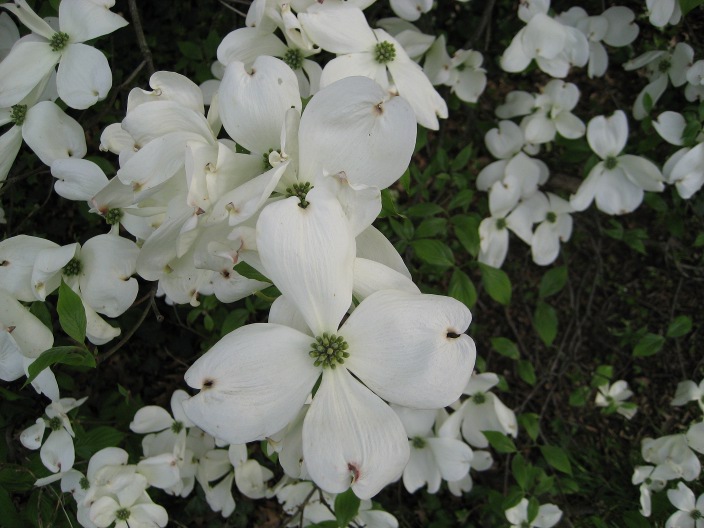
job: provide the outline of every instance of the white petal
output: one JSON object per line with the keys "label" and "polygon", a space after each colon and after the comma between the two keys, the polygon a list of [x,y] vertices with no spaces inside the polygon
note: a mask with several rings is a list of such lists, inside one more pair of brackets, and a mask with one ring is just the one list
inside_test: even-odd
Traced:
{"label": "white petal", "polygon": [[683,133],[686,126],[686,122],[684,116],[679,113],[671,111],[667,111],[660,114],[657,119],[652,122],[653,126],[661,137],[670,144],[678,146],[683,146]]}
{"label": "white petal", "polygon": [[292,303],[282,294],[273,302],[269,312],[268,321],[270,323],[282,325],[298,330],[302,333],[306,333],[310,332],[308,326],[296,306]]}
{"label": "white petal", "polygon": [[108,179],[98,165],[90,161],[81,159],[72,158],[56,160],[51,166],[52,176],[56,177],[55,189],[58,195],[71,200],[81,200],[88,201],[108,184]]}
{"label": "white petal", "polygon": [[463,304],[453,298],[430,295],[421,295],[391,290],[376,292],[363,301],[355,310],[340,331],[348,343],[350,356],[344,364],[371,389],[384,399],[397,404],[418,408],[436,408],[448,405],[460,396],[472,372],[476,355],[474,344],[471,338],[463,333],[471,322],[471,314]]}
{"label": "white petal", "polygon": [[20,435],[20,441],[25,448],[32,450],[40,449],[42,442],[44,433],[46,429],[46,423],[44,418],[38,418],[35,424],[22,431]]}
{"label": "white petal", "polygon": [[218,61],[225,65],[237,61],[244,63],[247,65],[253,63],[256,58],[261,55],[267,55],[277,57],[283,57],[287,50],[286,45],[276,36],[272,33],[264,33],[254,28],[244,27],[235,30],[227,34],[218,47],[217,52]]}
{"label": "white petal", "polygon": [[7,381],[13,381],[24,375],[23,360],[23,356],[21,350],[9,331],[2,329],[0,332],[0,379]]}
{"label": "white petal", "polygon": [[353,378],[344,367],[325,370],[322,382],[304,421],[303,432],[303,450],[306,466],[313,481],[324,490],[333,493],[341,493],[351,486],[357,496],[363,499],[371,498],[385,486],[400,477],[410,453],[406,435],[400,420],[387,404]]}
{"label": "white petal", "polygon": [[154,140],[173,132],[188,132],[191,137],[214,147],[213,133],[202,113],[185,106],[179,101],[159,100],[150,103],[141,105],[134,110],[128,113],[122,123],[122,128],[132,136],[138,145],[145,145]]}
{"label": "white petal", "polygon": [[139,434],[151,433],[161,431],[170,428],[174,421],[173,417],[166,410],[161,407],[150,405],[141,408],[136,412],[132,422],[128,425],[132,431]]}
{"label": "white petal", "polygon": [[674,507],[682,511],[689,512],[695,508],[695,496],[691,489],[687,487],[683,482],[679,482],[677,488],[668,490],[667,493],[668,498]]}
{"label": "white petal", "polygon": [[322,72],[320,80],[320,86],[324,87],[342,79],[354,76],[362,76],[367,77],[373,80],[383,88],[388,88],[389,82],[386,66],[377,62],[373,59],[373,55],[369,52],[360,52],[341,55],[328,62]]}
{"label": "white petal", "polygon": [[564,137],[570,139],[575,139],[581,137],[585,134],[585,125],[580,119],[570,112],[562,111],[555,120],[555,124],[558,132]]}
{"label": "white petal", "polygon": [[625,113],[618,109],[612,116],[608,117],[602,116],[598,116],[589,121],[587,128],[587,137],[589,144],[592,149],[600,158],[605,159],[611,156],[618,156],[625,146],[628,138],[628,122]]}
{"label": "white petal", "polygon": [[314,42],[323,49],[338,54],[343,54],[357,52],[371,48],[376,44],[376,40],[363,12],[359,8],[344,5],[334,6],[326,6],[313,4],[307,11],[298,15],[301,26]]}
{"label": "white petal", "polygon": [[647,93],[650,97],[653,107],[655,106],[660,98],[668,87],[668,75],[661,75],[644,87],[638,95],[633,107],[633,117],[637,120],[643,120],[648,114],[644,105],[644,98]]}
{"label": "white petal", "polygon": [[109,10],[107,5],[102,5],[92,0],[63,0],[59,6],[59,18],[61,30],[69,34],[72,42],[84,42],[110,33],[129,24],[125,19]]}
{"label": "white petal", "polygon": [[171,453],[163,453],[141,460],[137,465],[137,471],[146,478],[150,486],[162,489],[170,488],[178,483],[181,478],[177,458]]}
{"label": "white petal", "polygon": [[639,32],[639,26],[634,23],[635,15],[631,9],[621,6],[612,6],[600,15],[608,20],[608,30],[602,41],[611,46],[618,47],[626,46],[635,40]]}
{"label": "white petal", "polygon": [[249,72],[241,62],[232,62],[227,67],[218,94],[220,114],[224,127],[232,139],[250,151],[256,153],[266,153],[270,149],[278,150],[280,146],[280,136],[286,113],[292,107],[300,111],[301,103],[297,79],[293,71],[282,61],[276,58],[265,56],[261,56],[256,59]]}
{"label": "white petal", "polygon": [[580,185],[576,193],[570,197],[570,204],[574,209],[576,211],[583,211],[592,203],[599,187],[602,185],[601,181],[604,176],[605,168],[603,162],[599,162],[594,166],[585,180]]}
{"label": "white petal", "polygon": [[81,158],[86,154],[87,150],[83,128],[76,120],[66,114],[52,101],[41,101],[28,110],[26,119],[22,129],[22,134],[25,141],[46,165],[50,165],[58,159],[75,158]]}
{"label": "white petal", "polygon": [[558,256],[560,247],[559,242],[559,232],[554,228],[555,224],[546,221],[539,224],[533,235],[531,246],[532,257],[535,263],[539,265],[548,265],[554,261]]}
{"label": "white petal", "polygon": [[52,347],[53,341],[53,336],[50,330],[33,315],[27,309],[4,290],[0,289],[0,326],[4,329],[11,329],[12,337],[26,358],[36,358],[44,351]]}
{"label": "white petal", "polygon": [[[168,522],[168,514],[165,508],[157,504],[151,503],[141,503],[133,505],[130,509],[131,514],[130,518],[139,523],[139,527],[151,527],[155,526],[162,528],[166,526]],[[233,513],[231,509],[229,513]]]}
{"label": "white petal", "polygon": [[121,332],[120,327],[113,327],[100,317],[90,306],[83,302],[84,309],[86,313],[87,324],[86,331],[86,336],[89,341],[96,345],[101,345],[106,343],[118,336]]}
{"label": "white petal", "polygon": [[26,0],[16,0],[14,4],[8,2],[1,6],[5,8],[16,16],[23,25],[24,25],[34,33],[48,39],[53,35],[55,31],[47,22],[34,12],[28,4]]}
{"label": "white petal", "polygon": [[379,231],[371,225],[356,237],[357,257],[372,260],[380,263],[396,271],[410,280],[411,276],[402,258],[391,242]]}
{"label": "white petal", "polygon": [[56,431],[52,431],[40,450],[40,456],[43,464],[51,471],[55,473],[62,471],[67,471],[72,468],[75,458],[73,440],[67,431],[63,428]]}
{"label": "white petal", "polygon": [[8,108],[22,101],[50,72],[61,57],[60,53],[51,51],[48,42],[41,42],[26,40],[17,43],[6,58],[0,62],[0,108]]}
{"label": "white petal", "polygon": [[690,401],[697,400],[702,397],[702,393],[697,385],[692,380],[688,380],[678,383],[675,396],[671,402],[671,405],[676,406],[680,406],[685,404]]}
{"label": "white petal", "polygon": [[273,473],[268,469],[260,465],[256,460],[251,459],[245,461],[235,469],[235,482],[238,489],[243,495],[251,499],[260,499],[266,496],[268,489],[266,482],[273,477]]}
{"label": "white petal", "polygon": [[350,227],[339,202],[323,193],[321,188],[313,188],[307,195],[308,207],[300,207],[298,198],[293,197],[270,204],[261,212],[257,225],[257,247],[267,275],[280,290],[300,311],[315,336],[328,332],[335,332],[352,301],[352,284],[355,243]]}
{"label": "white petal", "polygon": [[523,42],[523,37],[525,33],[525,28],[522,28],[513,38],[508,48],[505,50],[500,59],[501,68],[505,71],[510,72],[520,72],[527,68],[531,61],[534,57],[531,51],[524,49]]}
{"label": "white petal", "polygon": [[466,444],[460,440],[452,438],[427,438],[426,440],[430,449],[433,453],[443,479],[449,481],[454,481],[463,478],[469,471],[473,456],[472,449]]}
{"label": "white petal", "polygon": [[[487,148],[494,157],[501,159],[507,159],[518,153],[522,148],[525,143],[525,138],[523,132],[519,126],[511,121],[505,120],[501,120],[498,127],[488,131],[484,137]],[[487,187],[480,190],[488,190],[488,185],[482,184]],[[531,98],[531,105],[533,100]]]}
{"label": "white petal", "polygon": [[415,409],[392,404],[391,406],[394,411],[399,417],[409,438],[420,437],[426,437],[432,435],[432,431],[437,414],[436,409],[421,410],[423,409]]}
{"label": "white petal", "polygon": [[404,469],[403,476],[403,482],[404,486],[409,493],[413,493],[422,487],[427,483],[429,493],[436,493],[442,480],[442,477],[430,449],[412,449],[409,461]]}
{"label": "white petal", "polygon": [[293,420],[303,406],[319,374],[308,354],[312,338],[293,329],[273,324],[253,324],[238,329],[224,337],[186,372],[185,379],[189,386],[201,390],[198,394],[183,403],[184,412],[196,424],[210,434],[231,443],[244,443],[264,438],[277,432]]}
{"label": "white petal", "polygon": [[353,291],[356,298],[361,301],[377,291],[387,289],[401,290],[410,293],[420,294],[420,290],[412,280],[392,269],[380,263],[371,260],[360,258],[356,258],[354,264],[354,276]]}
{"label": "white petal", "polygon": [[63,268],[70,260],[78,255],[80,251],[79,243],[69,244],[70,245],[54,248],[48,248],[41,251],[37,254],[32,272],[31,282],[35,294],[38,299],[44,301],[46,297],[58,288],[61,282]]}
{"label": "white petal", "polygon": [[57,75],[57,87],[59,96],[69,107],[77,109],[85,109],[105,98],[112,85],[112,73],[106,58],[103,53],[88,45],[78,43],[69,45],[63,52]]}
{"label": "white petal", "polygon": [[0,137],[0,184],[5,180],[16,158],[18,152],[22,144],[22,128],[17,126],[13,126]]}
{"label": "white petal", "polygon": [[383,189],[395,182],[407,168],[415,146],[416,127],[414,114],[408,103],[399,97],[389,98],[387,93],[373,81],[364,77],[350,77],[339,81],[319,91],[308,104],[301,118],[299,137],[300,158],[299,163],[299,177],[304,181],[314,182],[324,172],[333,174],[344,172],[348,181],[354,185],[368,185]]}
{"label": "white petal", "polygon": [[657,166],[650,161],[640,156],[628,155],[623,155],[618,158],[619,167],[624,171],[631,181],[647,191],[656,192],[660,192],[664,189],[663,180],[663,176]]}
{"label": "white petal", "polygon": [[601,179],[595,195],[595,200],[598,209],[608,214],[616,215],[629,213],[636,209],[642,201],[643,197],[643,191],[641,187],[633,183],[619,167],[611,171],[605,170]]}

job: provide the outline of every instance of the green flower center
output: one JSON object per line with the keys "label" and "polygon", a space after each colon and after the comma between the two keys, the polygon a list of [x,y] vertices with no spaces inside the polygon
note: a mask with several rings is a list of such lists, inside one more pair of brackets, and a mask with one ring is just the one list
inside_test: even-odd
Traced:
{"label": "green flower center", "polygon": [[294,184],[290,187],[286,189],[287,194],[289,197],[294,196],[300,199],[299,207],[306,209],[305,208],[310,204],[306,199],[307,193],[314,187],[308,182],[303,183]]}
{"label": "green flower center", "polygon": [[690,516],[692,519],[697,520],[704,518],[704,514],[699,510],[695,509],[690,512]]}
{"label": "green flower center", "polygon": [[610,170],[614,169],[618,165],[618,161],[616,157],[612,156],[608,156],[604,161],[604,164],[607,169]]}
{"label": "green flower center", "polygon": [[672,65],[672,64],[670,59],[664,59],[659,62],[658,66],[658,70],[663,73],[664,73],[668,72]]}
{"label": "green flower center", "polygon": [[521,528],[531,528],[531,526],[529,522],[527,521],[522,521],[521,524]]}
{"label": "green flower center", "polygon": [[184,426],[183,422],[178,421],[174,421],[171,426],[171,431],[177,434],[183,430]]}
{"label": "green flower center", "polygon": [[315,359],[314,366],[334,369],[339,364],[343,364],[345,359],[350,355],[347,351],[348,345],[344,340],[342,336],[337,336],[333,334],[324,333],[323,335],[315,337],[315,342],[311,343],[311,349],[309,352],[310,357]]}
{"label": "green flower center", "polygon": [[289,48],[283,56],[283,60],[291,69],[296,70],[301,69],[304,60],[304,56],[300,50],[296,48]]}
{"label": "green flower center", "polygon": [[89,489],[90,485],[89,481],[85,476],[80,479],[79,484],[81,488],[81,489],[85,490]]}
{"label": "green flower center", "polygon": [[500,218],[496,220],[496,227],[498,230],[502,230],[506,228],[507,227],[507,223],[505,219],[504,218]]}
{"label": "green flower center", "polygon": [[387,41],[379,42],[375,47],[374,56],[375,61],[381,64],[385,64],[390,62],[394,60],[396,56],[396,52],[394,44]]}
{"label": "green flower center", "polygon": [[76,276],[81,272],[82,268],[82,264],[80,260],[74,257],[64,266],[63,270],[63,274],[67,276]]}
{"label": "green flower center", "polygon": [[63,50],[67,45],[70,37],[67,33],[63,32],[55,32],[52,36],[49,42],[52,51],[57,52]]}
{"label": "green flower center", "polygon": [[57,431],[61,429],[63,426],[61,419],[58,417],[54,417],[50,419],[49,419],[47,424],[49,428],[53,431]]}
{"label": "green flower center", "polygon": [[105,219],[106,223],[110,225],[114,225],[118,224],[122,218],[124,213],[121,209],[117,208],[110,208],[105,215]]}
{"label": "green flower center", "polygon": [[465,70],[466,69],[466,65],[464,63],[460,63],[456,68],[457,71],[461,72]]}
{"label": "green flower center", "polygon": [[471,398],[475,404],[480,405],[486,402],[486,398],[485,394],[481,392],[478,392],[471,396]]}
{"label": "green flower center", "polygon": [[555,223],[557,219],[557,215],[553,212],[548,212],[546,216],[546,220],[551,223]]}
{"label": "green flower center", "polygon": [[266,172],[267,171],[273,168],[269,160],[269,155],[274,151],[273,147],[272,149],[270,149],[266,152],[262,154],[263,162],[263,168]]}
{"label": "green flower center", "polygon": [[417,436],[412,439],[411,444],[412,442],[412,447],[416,449],[421,449],[425,447],[426,445],[426,441],[422,438]]}
{"label": "green flower center", "polygon": [[130,510],[126,508],[119,508],[115,513],[115,518],[120,521],[127,521],[130,517]]}
{"label": "green flower center", "polygon": [[10,118],[11,122],[15,125],[20,126],[24,123],[26,116],[28,105],[18,104],[11,107],[11,111]]}

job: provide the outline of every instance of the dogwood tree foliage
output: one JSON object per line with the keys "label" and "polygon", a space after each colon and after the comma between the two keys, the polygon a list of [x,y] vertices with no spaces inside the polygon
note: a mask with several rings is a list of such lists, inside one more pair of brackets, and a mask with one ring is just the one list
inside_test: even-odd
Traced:
{"label": "dogwood tree foliage", "polygon": [[[701,100],[703,68],[690,45],[680,42],[615,65],[610,48],[626,48],[632,57],[644,15],[657,27],[681,21],[679,2],[645,2],[641,14],[621,5],[591,15],[579,5],[557,14],[548,0],[516,1],[515,15],[523,24],[500,57],[489,57],[411,24],[433,9],[433,1],[391,0],[389,7],[399,18],[378,19],[367,15],[374,0],[279,1],[255,0],[249,3],[245,27],[235,28],[220,43],[213,69],[219,78],[201,86],[175,71],[155,71],[147,88],[132,87],[120,120],[86,141],[79,114],[110,94],[112,74],[99,38],[128,25],[110,0],[60,0],[56,17],[43,18],[24,0],[0,5],[0,184],[9,176],[23,140],[52,174],[56,195],[82,204],[105,221],[105,233],[67,245],[19,233],[0,242],[0,379],[8,383],[24,378],[47,402],[26,420],[18,439],[28,450],[38,450],[45,470],[35,482],[73,496],[76,519],[84,527],[166,526],[169,513],[146,492],[152,487],[182,498],[193,495],[197,482],[210,509],[228,518],[241,498],[278,500],[289,525],[399,526],[394,516],[369,501],[397,480],[411,494],[422,488],[436,494],[443,483],[458,497],[472,490],[474,472],[490,470],[496,454],[516,453],[513,440],[522,433],[515,412],[490,391],[503,380],[480,364],[470,332],[470,303],[443,294],[421,292],[396,247],[373,224],[412,162],[419,129],[438,130],[456,104],[476,104],[492,82],[486,62],[497,62],[507,75],[536,67],[550,78],[534,92],[512,90],[494,112],[499,121],[485,135],[486,149],[497,161],[486,163],[475,179],[490,216],[464,227],[461,236],[478,240],[475,259],[487,277],[498,277],[513,234],[528,245],[536,266],[552,265],[571,236],[574,222],[593,202],[604,215],[623,215],[637,210],[647,192],[661,192],[672,184],[683,199],[692,198],[704,183],[701,126],[693,131],[695,117],[668,110],[651,123],[659,135],[680,149],[665,163],[630,153],[634,124],[647,117],[670,84],[690,102]],[[60,389],[52,365],[95,367],[101,351],[127,332],[115,322],[149,289],[168,304],[199,306],[208,295],[227,305],[254,294],[271,299],[267,321],[243,325],[224,335],[188,368],[171,399],[171,412],[148,402],[133,417],[129,429],[142,437],[142,453],[127,453],[120,444],[105,447],[78,463],[71,422],[87,399]],[[636,467],[632,482],[640,487],[641,514],[651,515],[651,496],[678,479],[698,479],[704,446],[702,422],[695,419],[684,432],[643,441],[642,458],[651,465]],[[597,79],[613,68],[644,69],[649,82],[634,99],[632,113],[613,107],[607,115],[579,113],[580,83],[566,80],[575,71]],[[511,468],[522,492],[506,499],[503,518],[513,526],[555,526],[564,517],[560,507],[530,495],[528,482],[540,474],[518,452]],[[581,141],[596,154],[584,178],[568,194],[550,186],[555,169],[540,158],[558,140]],[[665,525],[700,526],[701,500],[681,482],[665,493],[676,510]],[[599,384],[595,404],[631,419],[637,409],[626,381]],[[59,323],[71,344],[59,345],[36,306],[55,296]],[[680,382],[673,406],[701,400],[701,383]],[[572,469],[559,448],[547,445],[542,454],[549,465],[568,474]],[[110,179],[104,171],[87,145],[95,146],[119,168]],[[521,423],[534,442],[539,436],[534,422]],[[510,358],[518,352],[499,341],[496,349]],[[266,466],[249,444],[277,463]],[[522,379],[536,378],[524,364]]]}

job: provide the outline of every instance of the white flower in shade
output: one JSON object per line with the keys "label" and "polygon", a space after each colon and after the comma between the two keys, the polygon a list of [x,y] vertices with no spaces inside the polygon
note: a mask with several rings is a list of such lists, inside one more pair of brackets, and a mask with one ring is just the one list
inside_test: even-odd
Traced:
{"label": "white flower in shade", "polygon": [[145,477],[137,473],[124,482],[122,486],[116,487],[110,495],[101,496],[90,507],[90,520],[99,528],[106,528],[110,526],[117,528],[142,528],[165,527],[168,521],[168,514],[163,507],[152,502],[146,493],[148,485]]}
{"label": "white flower in shade", "polygon": [[621,153],[628,139],[628,123],[625,112],[618,110],[610,117],[599,116],[592,119],[587,126],[587,137],[590,147],[602,159],[592,169],[575,194],[571,196],[570,202],[576,211],[584,211],[594,200],[599,209],[605,213],[614,215],[632,212],[639,206],[643,199],[644,191],[660,192],[664,189],[662,173],[654,164],[645,158]]}
{"label": "white flower in shade", "polygon": [[[37,419],[36,423],[23,431],[20,436],[20,440],[25,447],[35,450],[40,448],[40,457],[45,467],[54,473],[64,473],[72,468],[75,458],[73,439],[75,436],[67,413],[85,402],[87,398],[76,400],[72,398],[63,398],[48,405],[45,411],[47,419],[41,418]],[[47,439],[42,440],[47,426],[51,431]]]}
{"label": "white flower in shade", "polygon": [[649,517],[652,512],[652,492],[661,491],[667,484],[666,480],[653,479],[652,476],[656,468],[653,466],[637,466],[632,477],[632,484],[639,485],[640,496],[641,514],[645,517]]}
{"label": "white flower in shade", "polygon": [[1,6],[12,12],[32,32],[33,38],[20,40],[0,64],[0,107],[8,107],[20,103],[52,70],[58,62],[57,86],[58,94],[68,106],[78,109],[88,108],[106,96],[112,84],[112,75],[106,58],[101,52],[83,42],[108,34],[128,24],[123,18],[107,9],[114,4],[113,0],[99,3],[88,0],[62,0],[59,6],[59,31],[55,30],[32,10],[25,0],[16,0],[14,4],[6,3]]}
{"label": "white flower in shade", "polygon": [[433,0],[390,0],[390,4],[392,9],[397,16],[405,20],[412,21],[418,20],[422,14],[427,13],[433,7]]}
{"label": "white flower in shade", "polygon": [[528,508],[529,506],[529,499],[523,498],[517,505],[504,511],[507,519],[511,524],[511,528],[550,528],[556,525],[560,520],[562,516],[562,512],[555,504],[548,504],[540,505],[534,518],[529,518]]}
{"label": "white flower in shade", "polygon": [[704,379],[697,385],[694,381],[688,380],[678,383],[675,396],[671,403],[674,406],[681,406],[691,401],[696,401],[702,410],[704,412]]}
{"label": "white flower in shade", "polygon": [[667,495],[672,505],[676,507],[679,511],[670,516],[666,522],[665,528],[704,528],[704,494],[699,496],[695,502],[695,496],[691,489],[687,487],[684,483],[679,482],[676,489],[671,489],[667,491]]}
{"label": "white flower in shade", "polygon": [[414,112],[418,123],[427,128],[437,130],[439,126],[438,118],[446,118],[448,114],[447,106],[444,100],[434,88],[421,68],[407,54],[401,45],[390,35],[381,29],[371,30],[361,9],[348,5],[335,5],[328,7],[315,3],[304,13],[299,13],[299,19],[304,29],[320,47],[338,55],[324,67],[321,79],[321,86],[326,86],[340,79],[351,76],[364,76],[374,79],[383,89],[390,89],[392,84],[399,95],[407,100]]}
{"label": "white flower in shade", "polygon": [[704,99],[704,60],[698,60],[688,69],[686,74],[687,82],[685,89],[685,96],[688,101],[693,102],[698,100],[701,101]]}
{"label": "white flower in shade", "polygon": [[673,25],[678,24],[682,16],[682,12],[678,0],[646,0],[646,4],[649,20],[651,24],[657,27],[663,27],[668,24]]}
{"label": "white flower in shade", "polygon": [[428,493],[437,493],[443,480],[450,481],[457,481],[465,477],[469,472],[473,456],[472,449],[466,444],[453,436],[451,427],[443,430],[442,426],[437,426],[437,434],[433,431],[439,412],[435,410],[419,410],[396,406],[391,407],[400,418],[408,435],[411,452],[410,458],[403,472],[403,480],[404,486],[409,493],[413,493],[427,484]]}
{"label": "white flower in shade", "polygon": [[475,353],[473,341],[463,333],[470,321],[469,311],[454,299],[387,290],[374,293],[362,301],[339,329],[340,322],[351,305],[355,245],[349,224],[338,201],[317,186],[304,197],[293,197],[267,205],[257,221],[257,248],[266,274],[300,313],[307,326],[307,333],[273,322],[245,326],[226,336],[188,370],[185,382],[201,392],[184,403],[184,410],[191,420],[213,436],[236,444],[267,438],[281,430],[296,417],[322,374],[322,379],[303,423],[303,454],[309,475],[323,489],[337,494],[351,487],[360,498],[369,498],[402,473],[410,452],[402,423],[383,400],[416,408],[438,408],[454,401],[466,383],[474,363]]}
{"label": "white flower in shade", "polygon": [[395,17],[390,17],[377,20],[376,22],[377,26],[385,30],[400,43],[410,58],[419,63],[423,57],[437,39],[435,35],[422,33],[418,27],[408,21]]}
{"label": "white flower in shade", "polygon": [[597,406],[605,408],[605,412],[615,412],[630,420],[634,416],[637,411],[636,404],[629,402],[625,402],[634,394],[628,387],[627,381],[619,380],[612,384],[606,383],[599,386],[597,392],[595,402]]}
{"label": "white flower in shade", "polygon": [[431,82],[435,85],[443,84],[451,87],[452,91],[462,100],[468,102],[476,102],[486,87],[486,70],[482,68],[483,56],[479,52],[471,50],[458,50],[451,58],[447,52],[444,35],[440,35],[435,41],[427,53],[424,65],[424,70]]}
{"label": "white flower in shade", "polygon": [[540,94],[535,97],[531,114],[523,118],[521,125],[527,143],[539,144],[553,141],[558,131],[564,138],[575,139],[585,135],[585,124],[572,113],[578,102],[580,94],[576,85],[555,79],[545,86]]}
{"label": "white flower in shade", "polygon": [[[701,463],[689,444],[687,435],[683,434],[669,435],[655,439],[647,438],[642,441],[641,453],[644,460],[657,466],[650,477],[654,480],[662,480],[667,481],[681,478],[688,481],[692,481],[698,477],[701,471]],[[696,435],[692,435],[695,440]]]}
{"label": "white flower in shade", "polygon": [[650,82],[641,91],[636,98],[633,108],[633,115],[635,119],[640,120],[646,117],[650,113],[645,109],[644,97],[648,95],[654,107],[671,82],[674,87],[679,87],[687,83],[687,73],[693,62],[694,52],[693,48],[685,43],[679,41],[671,52],[659,50],[648,51],[623,65],[624,69],[628,71],[645,67],[647,76]]}

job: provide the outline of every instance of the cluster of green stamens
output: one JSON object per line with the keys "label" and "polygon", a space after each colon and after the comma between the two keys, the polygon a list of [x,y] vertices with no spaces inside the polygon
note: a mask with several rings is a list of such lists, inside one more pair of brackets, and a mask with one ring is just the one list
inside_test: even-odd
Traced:
{"label": "cluster of green stamens", "polygon": [[502,230],[506,228],[507,227],[507,223],[505,219],[506,218],[500,218],[496,220],[496,227],[498,230]]}
{"label": "cluster of green stamens", "polygon": [[548,212],[546,216],[546,220],[551,223],[555,223],[557,219],[557,215],[553,212],[551,211],[549,212]]}
{"label": "cluster of green stamens", "polygon": [[416,449],[421,449],[425,447],[426,446],[426,442],[423,438],[416,436],[411,441],[412,447]]}
{"label": "cluster of green stamens", "polygon": [[323,335],[316,337],[316,341],[311,344],[311,349],[309,353],[310,357],[315,358],[314,366],[321,366],[324,368],[336,368],[337,364],[343,364],[345,359],[350,355],[347,351],[348,345],[341,336],[337,336],[333,334],[323,333]]}
{"label": "cluster of green stamens", "polygon": [[123,211],[118,208],[110,208],[105,215],[105,219],[106,223],[110,225],[114,225],[118,224],[123,216]]}
{"label": "cluster of green stamens", "polygon": [[26,117],[27,109],[27,105],[18,104],[11,107],[10,119],[14,125],[21,126],[24,122]]}
{"label": "cluster of green stamens", "polygon": [[125,521],[129,519],[131,514],[130,510],[126,508],[119,508],[115,513],[115,518],[120,521]]}
{"label": "cluster of green stamens", "polygon": [[63,270],[63,274],[67,276],[73,276],[77,275],[81,272],[82,268],[82,264],[80,260],[74,257],[64,266]]}
{"label": "cluster of green stamens", "polygon": [[294,196],[300,199],[299,207],[306,209],[305,208],[310,204],[306,199],[307,193],[314,187],[308,182],[302,183],[294,184],[290,187],[286,189],[286,192],[289,197]]}
{"label": "cluster of green stamens", "polygon": [[668,72],[672,65],[671,61],[668,59],[664,59],[659,62],[658,67],[659,71],[663,73],[664,73]]}
{"label": "cluster of green stamens", "polygon": [[67,45],[70,37],[67,33],[63,32],[57,32],[52,35],[49,43],[52,51],[57,52],[63,50]]}
{"label": "cluster of green stamens", "polygon": [[85,490],[89,489],[90,485],[90,483],[87,477],[85,477],[85,476],[81,478],[79,482],[79,485],[81,489]]}
{"label": "cluster of green stamens", "polygon": [[604,166],[609,170],[615,169],[618,164],[618,161],[616,157],[612,156],[608,156],[604,161]]}
{"label": "cluster of green stamens", "polygon": [[47,426],[53,431],[57,431],[59,430],[63,427],[63,423],[59,417],[52,417],[54,418],[50,418],[47,422]]}
{"label": "cluster of green stamens", "polygon": [[699,510],[697,509],[695,509],[690,512],[690,517],[695,520],[698,520],[704,518],[704,514]]}
{"label": "cluster of green stamens", "polygon": [[269,151],[262,154],[263,162],[263,169],[267,171],[273,167],[270,162],[269,159],[270,154],[275,150],[273,148],[268,150]]}
{"label": "cluster of green stamens", "polygon": [[486,395],[482,392],[478,392],[474,394],[471,398],[475,404],[480,405],[486,402]]}
{"label": "cluster of green stamens", "polygon": [[375,61],[381,64],[385,64],[390,62],[394,60],[396,56],[396,52],[394,44],[390,42],[386,41],[382,41],[375,46],[374,55]]}
{"label": "cluster of green stamens", "polygon": [[171,426],[171,431],[177,434],[183,429],[184,425],[182,422],[178,421],[174,421]]}
{"label": "cluster of green stamens", "polygon": [[300,69],[303,65],[304,57],[302,53],[299,49],[295,48],[289,48],[283,56],[283,60],[291,69],[296,70]]}

